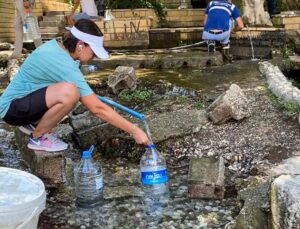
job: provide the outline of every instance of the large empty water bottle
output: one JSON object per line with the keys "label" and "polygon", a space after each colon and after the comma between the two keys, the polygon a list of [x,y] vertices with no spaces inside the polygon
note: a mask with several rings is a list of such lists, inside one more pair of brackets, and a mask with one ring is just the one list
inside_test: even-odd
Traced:
{"label": "large empty water bottle", "polygon": [[32,42],[36,39],[40,39],[41,37],[40,29],[39,28],[37,19],[34,15],[30,14],[27,14],[24,20],[23,30],[24,34],[23,38],[23,42]]}
{"label": "large empty water bottle", "polygon": [[76,206],[86,208],[97,206],[101,204],[103,200],[103,177],[102,173],[101,164],[97,163],[92,160],[92,152],[95,146],[93,146],[87,151],[83,151],[82,158],[79,164],[75,167],[74,172],[75,189],[76,201]]}
{"label": "large empty water bottle", "polygon": [[148,146],[146,151],[142,157],[140,162],[141,174],[141,179],[143,195],[143,202],[145,209],[147,215],[155,217],[157,220],[159,215],[161,217],[163,209],[168,205],[169,198],[168,177],[166,166],[166,162],[164,158],[157,150],[153,144]]}

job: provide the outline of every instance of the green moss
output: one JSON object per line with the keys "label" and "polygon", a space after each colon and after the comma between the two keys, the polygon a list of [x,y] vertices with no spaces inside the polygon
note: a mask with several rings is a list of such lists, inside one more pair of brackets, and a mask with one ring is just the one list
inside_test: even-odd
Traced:
{"label": "green moss", "polygon": [[120,94],[120,99],[126,102],[141,102],[149,100],[154,94],[155,93],[151,90],[137,90],[135,91],[125,91],[121,93]]}
{"label": "green moss", "polygon": [[280,98],[275,95],[270,91],[270,97],[273,103],[278,108],[283,111],[283,113],[289,117],[292,117],[298,114],[299,110],[299,106],[296,101],[290,101],[288,102]]}

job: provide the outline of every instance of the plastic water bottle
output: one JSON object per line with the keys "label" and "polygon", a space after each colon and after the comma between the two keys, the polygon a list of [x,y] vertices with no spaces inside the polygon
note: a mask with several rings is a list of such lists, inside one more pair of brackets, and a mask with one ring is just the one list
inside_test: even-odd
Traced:
{"label": "plastic water bottle", "polygon": [[93,162],[92,157],[92,152],[95,146],[91,146],[90,151],[83,151],[82,158],[78,166],[75,167],[74,172],[75,189],[76,201],[76,205],[79,207],[88,208],[100,205],[103,200],[103,178],[101,166],[100,164]]}
{"label": "plastic water bottle", "polygon": [[29,13],[30,14],[27,14],[24,20],[25,20],[23,27],[24,36],[23,37],[23,42],[33,42],[33,40],[42,38],[41,37],[41,35],[37,20],[37,18],[33,15]]}
{"label": "plastic water bottle", "polygon": [[98,71],[98,69],[96,65],[82,65],[81,68],[81,72],[82,70],[83,74],[88,74],[93,73]]}
{"label": "plastic water bottle", "polygon": [[154,217],[154,219],[158,219],[162,214],[163,209],[168,205],[169,198],[168,177],[166,166],[166,162],[164,158],[157,150],[153,144],[148,146],[146,151],[142,157],[140,163],[141,175],[141,179],[143,195],[143,202],[145,207],[145,211],[147,215]]}

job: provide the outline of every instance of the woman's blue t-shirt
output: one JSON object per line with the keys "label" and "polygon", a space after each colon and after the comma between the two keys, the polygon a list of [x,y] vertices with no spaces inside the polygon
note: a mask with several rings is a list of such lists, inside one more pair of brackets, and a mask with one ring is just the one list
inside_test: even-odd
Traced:
{"label": "woman's blue t-shirt", "polygon": [[59,46],[56,40],[51,40],[38,48],[26,59],[13,79],[0,98],[0,118],[4,117],[8,110],[11,102],[16,99],[21,98],[37,90],[57,83],[66,82],[74,83],[80,92],[80,98],[94,93],[85,80],[83,75],[79,68],[79,63],[72,58],[69,53]]}

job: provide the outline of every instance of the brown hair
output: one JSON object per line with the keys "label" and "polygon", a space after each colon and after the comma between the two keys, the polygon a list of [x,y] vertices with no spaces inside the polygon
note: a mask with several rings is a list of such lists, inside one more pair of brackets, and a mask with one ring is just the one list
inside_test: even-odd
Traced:
{"label": "brown hair", "polygon": [[[103,36],[103,34],[99,28],[96,23],[88,19],[81,19],[77,21],[74,26],[79,30],[85,33],[96,36]],[[79,40],[69,31],[63,35],[63,44],[64,46],[70,53],[74,53],[77,43]],[[89,44],[84,44],[87,45]]]}

